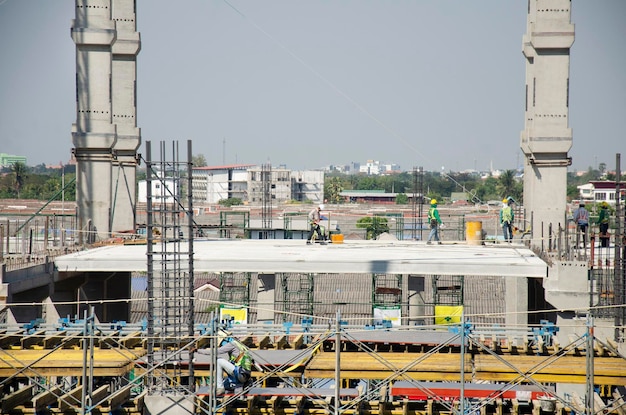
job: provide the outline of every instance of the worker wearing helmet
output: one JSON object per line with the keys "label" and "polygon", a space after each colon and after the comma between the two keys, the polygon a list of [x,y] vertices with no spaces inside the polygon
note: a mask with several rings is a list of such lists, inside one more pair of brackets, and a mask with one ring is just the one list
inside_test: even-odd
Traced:
{"label": "worker wearing helmet", "polygon": [[325,206],[321,204],[309,212],[308,217],[310,228],[309,233],[307,239],[307,244],[311,244],[314,236],[317,231],[317,236],[325,245],[325,235],[321,228],[320,224],[321,216],[321,211]]}
{"label": "worker wearing helmet", "polygon": [[[232,392],[235,388],[243,386],[250,380],[251,374],[251,367],[253,363],[246,347],[237,339],[229,336],[222,339],[217,350],[216,371],[216,395],[222,395],[227,391]],[[202,354],[212,354],[210,350],[191,347],[190,352]],[[226,373],[226,378],[223,373]]]}
{"label": "worker wearing helmet", "polygon": [[610,217],[607,201],[603,201],[600,205],[600,209],[599,216],[597,220],[597,224],[599,225],[599,234],[602,247],[609,247],[609,236],[608,232]]}
{"label": "worker wearing helmet", "polygon": [[431,199],[430,204],[430,208],[428,212],[428,218],[430,225],[431,230],[426,244],[431,244],[431,240],[437,241],[439,245],[441,242],[439,238],[438,231],[439,226],[443,224],[440,218],[439,213],[437,207],[437,199]]}
{"label": "worker wearing helmet", "polygon": [[511,206],[512,202],[512,198],[508,198],[502,200],[503,206],[500,212],[500,222],[503,230],[504,240],[506,242],[512,242],[513,235],[512,232],[512,223],[514,218],[514,214],[513,210]]}

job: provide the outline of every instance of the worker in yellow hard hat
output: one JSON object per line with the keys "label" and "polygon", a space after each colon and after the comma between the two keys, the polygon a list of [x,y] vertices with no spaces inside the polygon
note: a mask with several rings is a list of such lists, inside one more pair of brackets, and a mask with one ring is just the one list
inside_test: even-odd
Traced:
{"label": "worker in yellow hard hat", "polygon": [[430,208],[428,212],[428,218],[430,225],[431,230],[426,244],[431,244],[431,241],[434,240],[441,244],[438,232],[438,227],[444,223],[441,221],[437,207],[437,199],[431,199],[430,204]]}
{"label": "worker in yellow hard hat", "polygon": [[506,242],[512,242],[513,234],[512,226],[514,215],[511,205],[512,204],[511,199],[502,199],[503,206],[500,212],[500,222],[503,230],[504,240]]}

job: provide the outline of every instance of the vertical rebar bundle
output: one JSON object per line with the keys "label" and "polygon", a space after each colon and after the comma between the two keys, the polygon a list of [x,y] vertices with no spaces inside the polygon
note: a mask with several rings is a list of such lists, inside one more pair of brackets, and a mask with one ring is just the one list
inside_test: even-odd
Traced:
{"label": "vertical rebar bundle", "polygon": [[[180,348],[184,346],[182,339],[189,338],[193,333],[193,214],[190,195],[188,195],[188,206],[183,205],[183,179],[191,180],[191,143],[188,141],[188,161],[180,162],[178,144],[174,142],[169,153],[164,142],[160,142],[160,161],[152,162],[151,144],[148,140],[146,144],[147,160],[147,209],[148,303],[148,363],[151,368],[158,364],[169,370],[168,376],[165,370],[152,370],[148,379],[148,387],[154,393],[183,392],[182,386],[172,379],[183,379],[180,361]],[[184,235],[183,226],[187,219],[187,239]],[[186,192],[191,192],[192,186],[188,182]]]}

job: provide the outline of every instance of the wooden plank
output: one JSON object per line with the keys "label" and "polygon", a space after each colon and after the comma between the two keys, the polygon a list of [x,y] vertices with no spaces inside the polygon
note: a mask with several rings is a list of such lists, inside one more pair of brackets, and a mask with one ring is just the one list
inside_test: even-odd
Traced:
{"label": "wooden plank", "polygon": [[0,337],[0,349],[7,349],[14,345],[19,344],[21,340],[24,336],[24,330],[19,330],[18,332],[5,334]]}
{"label": "wooden plank", "polygon": [[109,389],[110,385],[106,384],[101,386],[92,392],[92,402],[95,403],[99,402],[105,399],[109,394]]}
{"label": "wooden plank", "polygon": [[124,386],[124,388],[114,392],[107,398],[104,405],[110,408],[115,409],[119,407],[130,399],[131,393],[131,389],[137,385],[132,384]]}
{"label": "wooden plank", "polygon": [[136,331],[125,336],[119,341],[122,346],[127,349],[132,349],[136,347],[141,344],[143,340],[141,331]]}
{"label": "wooden plank", "polygon": [[74,408],[75,409],[80,409],[81,405],[82,393],[82,386],[79,386],[59,397],[58,402],[59,410],[64,411]]}
{"label": "wooden plank", "polygon": [[293,341],[293,348],[295,349],[299,349],[303,346],[304,342],[304,335],[302,334],[298,334]]}
{"label": "wooden plank", "polygon": [[56,402],[58,398],[62,392],[60,386],[54,386],[47,390],[42,392],[37,395],[33,399],[33,405],[36,411],[40,411]]}
{"label": "wooden plank", "polygon": [[0,400],[1,404],[0,406],[4,414],[14,409],[16,406],[24,404],[32,399],[35,385],[28,385],[10,394],[5,396]]}
{"label": "wooden plank", "polygon": [[[31,376],[81,376],[83,364],[83,351],[79,349],[58,349],[53,351],[49,350],[19,349],[21,350],[5,350],[3,359],[0,359],[0,377],[14,376],[17,371],[23,371],[20,377]],[[136,349],[132,351],[113,349],[94,349],[94,366],[93,370],[95,376],[120,376],[126,374],[140,357],[145,355],[146,351],[142,349]]]}
{"label": "wooden plank", "polygon": [[269,334],[265,334],[259,341],[259,343],[258,347],[261,349],[265,349],[269,347],[272,347],[272,341]]}
{"label": "wooden plank", "polygon": [[623,397],[617,390],[615,391],[614,391],[612,395],[614,399],[613,409],[616,411],[618,415],[626,415],[626,409],[624,409],[624,402]]}
{"label": "wooden plank", "polygon": [[103,349],[114,347],[117,347],[119,343],[119,339],[120,331],[116,330],[106,336],[98,341],[98,346]]}
{"label": "wooden plank", "polygon": [[[372,371],[384,373],[388,373],[411,366],[409,372],[430,372],[434,371],[444,373],[460,373],[460,354],[430,353],[398,353],[394,352],[380,353],[376,356],[360,352],[343,352],[340,359],[341,371],[347,370],[363,372]],[[318,370],[335,370],[336,357],[334,352],[323,352],[315,355],[305,369],[305,373],[312,373]],[[471,371],[471,357],[468,353],[465,358],[466,371]]]}
{"label": "wooden plank", "polygon": [[284,349],[289,348],[289,344],[287,335],[281,335],[275,343],[277,349]]}
{"label": "wooden plank", "polygon": [[67,332],[63,331],[59,331],[54,334],[48,336],[43,339],[43,348],[46,349],[50,349],[55,347],[62,343],[62,341],[66,338],[67,334]]}
{"label": "wooden plank", "polygon": [[21,347],[25,349],[27,349],[34,345],[41,343],[42,343],[45,336],[46,330],[40,330],[30,335],[26,336],[21,339]]}
{"label": "wooden plank", "polygon": [[82,339],[82,333],[80,332],[71,332],[63,341],[63,348],[66,349],[71,349],[69,348],[77,347]]}

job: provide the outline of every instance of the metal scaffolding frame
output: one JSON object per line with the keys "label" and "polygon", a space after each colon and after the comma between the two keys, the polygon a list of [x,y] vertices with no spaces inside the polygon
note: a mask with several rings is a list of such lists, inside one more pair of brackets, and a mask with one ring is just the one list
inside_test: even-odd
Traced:
{"label": "metal scaffolding frame", "polygon": [[283,293],[283,310],[286,311],[282,314],[283,318],[283,322],[292,322],[299,323],[302,315],[313,315],[314,309],[314,274],[283,273],[279,275]]}

